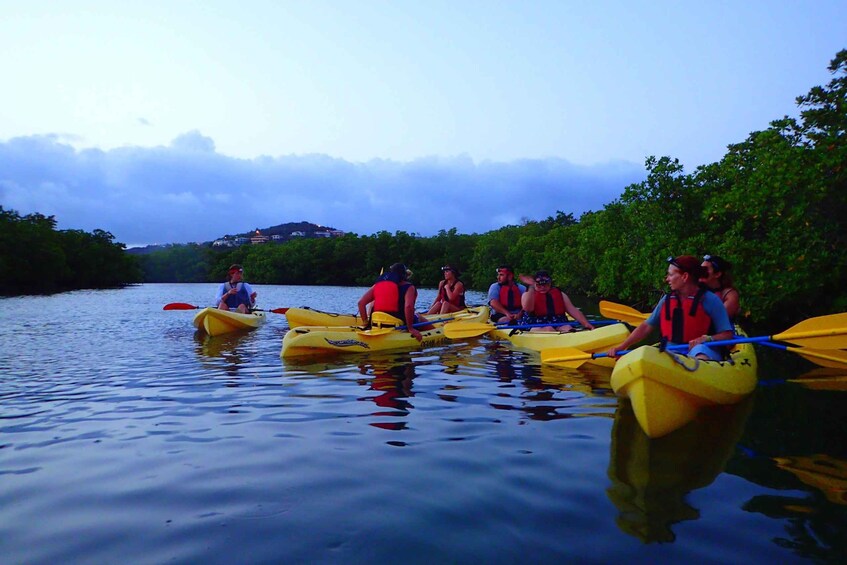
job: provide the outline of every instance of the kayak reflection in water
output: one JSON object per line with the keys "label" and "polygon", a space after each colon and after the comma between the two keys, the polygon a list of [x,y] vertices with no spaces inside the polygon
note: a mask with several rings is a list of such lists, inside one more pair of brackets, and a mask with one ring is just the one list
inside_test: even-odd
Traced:
{"label": "kayak reflection in water", "polygon": [[[422,316],[416,315],[415,310],[417,295],[417,290],[408,280],[412,273],[403,263],[395,263],[389,267],[389,271],[378,278],[375,284],[364,293],[358,302],[359,315],[364,320],[371,320],[368,315],[368,306],[372,304],[371,312],[382,312],[396,318],[406,324],[406,329],[418,342],[422,341],[422,336],[420,332],[414,325],[428,320]],[[431,329],[433,326],[424,326],[424,329]]]}
{"label": "kayak reflection in water", "polygon": [[219,286],[215,300],[218,309],[225,310],[236,310],[241,313],[247,314],[255,304],[257,294],[248,283],[243,282],[243,267],[238,264],[232,264],[228,270],[228,279]]}
{"label": "kayak reflection in water", "polygon": [[702,360],[723,360],[726,349],[709,347],[708,342],[733,339],[734,331],[725,307],[718,296],[699,285],[700,279],[705,277],[706,270],[695,257],[688,255],[667,258],[668,267],[665,279],[670,288],[670,292],[663,296],[647,320],[643,322],[619,345],[610,349],[607,354],[611,357],[618,357],[618,351],[625,350],[648,337],[655,327],[659,329],[663,340],[667,340],[668,345],[689,345],[688,355]]}

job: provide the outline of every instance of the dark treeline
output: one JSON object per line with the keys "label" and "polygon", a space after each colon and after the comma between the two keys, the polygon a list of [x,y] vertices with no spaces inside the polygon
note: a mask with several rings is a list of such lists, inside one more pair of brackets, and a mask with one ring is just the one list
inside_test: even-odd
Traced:
{"label": "dark treeline", "polygon": [[113,234],[98,229],[91,233],[78,230],[56,230],[55,218],[36,213],[24,216],[0,206],[0,270],[8,275],[10,284],[4,285],[0,295],[38,294],[85,288],[112,288],[141,280],[141,273],[136,262],[124,253],[125,245],[114,242]]}
{"label": "dark treeline", "polygon": [[279,284],[368,285],[390,262],[405,261],[413,270],[416,285],[434,287],[441,276],[440,267],[448,262],[459,267],[467,287],[482,290],[494,280],[494,267],[504,262],[527,274],[543,267],[551,271],[557,284],[570,291],[621,301],[646,309],[656,301],[664,287],[665,258],[671,255],[713,253],[732,261],[745,317],[775,326],[804,317],[847,309],[847,185],[847,49],[838,53],[829,66],[833,79],[824,87],[815,87],[798,99],[799,119],[785,117],[732,146],[721,160],[686,174],[677,160],[667,157],[646,159],[647,180],[626,187],[622,196],[600,211],[587,213],[578,219],[561,212],[542,221],[507,227],[480,235],[461,235],[453,229],[425,239],[403,232],[292,241],[283,245],[252,245],[221,253],[202,246],[183,246],[140,258],[147,281],[220,281],[229,263],[244,263],[250,282]]}

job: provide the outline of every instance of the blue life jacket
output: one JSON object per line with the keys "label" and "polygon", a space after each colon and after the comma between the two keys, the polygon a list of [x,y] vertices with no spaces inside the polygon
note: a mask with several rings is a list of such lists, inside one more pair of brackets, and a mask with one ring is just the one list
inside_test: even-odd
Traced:
{"label": "blue life jacket", "polygon": [[251,307],[251,299],[243,283],[238,283],[234,286],[229,282],[225,283],[227,290],[234,288],[238,291],[236,295],[229,295],[225,298],[225,302],[230,309],[235,309],[242,304],[246,305],[248,309]]}

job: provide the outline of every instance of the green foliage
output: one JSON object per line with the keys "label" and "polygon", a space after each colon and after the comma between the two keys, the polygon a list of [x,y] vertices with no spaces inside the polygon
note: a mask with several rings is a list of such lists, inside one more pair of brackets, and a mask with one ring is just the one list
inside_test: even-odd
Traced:
{"label": "green foliage", "polygon": [[46,293],[83,288],[108,288],[120,286],[141,280],[141,273],[135,260],[124,253],[124,244],[115,243],[112,234],[99,229],[89,233],[79,230],[56,230],[56,221],[52,216],[47,217],[37,213],[23,216],[12,210],[5,210],[0,205],[0,269],[13,275],[14,286],[4,287],[0,294],[11,295]]}

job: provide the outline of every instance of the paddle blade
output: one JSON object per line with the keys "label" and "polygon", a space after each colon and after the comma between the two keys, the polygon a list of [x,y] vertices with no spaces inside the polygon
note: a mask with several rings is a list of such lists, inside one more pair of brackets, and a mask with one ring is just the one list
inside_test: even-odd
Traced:
{"label": "paddle blade", "polygon": [[392,327],[381,327],[379,328],[373,328],[366,330],[357,330],[357,335],[364,337],[375,337],[392,333],[396,329]]}
{"label": "paddle blade", "polygon": [[287,308],[278,308],[270,310],[271,313],[281,314],[285,314],[289,308],[285,307]]}
{"label": "paddle blade", "polygon": [[587,353],[575,348],[559,347],[561,348],[552,348],[541,350],[541,357],[542,363],[551,364],[573,368],[577,368],[595,357],[604,354],[595,354]]}
{"label": "paddle blade", "polygon": [[493,325],[486,323],[460,322],[452,322],[448,323],[443,326],[444,335],[451,339],[462,339],[480,336],[485,334],[495,329]]}
{"label": "paddle blade", "polygon": [[771,336],[772,340],[787,341],[796,345],[820,349],[840,349],[847,348],[847,313],[840,313],[831,315],[815,317],[803,321],[781,333]]}
{"label": "paddle blade", "polygon": [[169,303],[164,306],[162,310],[188,310],[199,309],[201,307],[185,303]]}
{"label": "paddle blade", "polygon": [[847,369],[847,352],[836,350],[820,350],[808,348],[792,347],[787,347],[787,350],[795,353],[820,366],[841,369]]}
{"label": "paddle blade", "polygon": [[380,324],[387,325],[396,326],[404,324],[403,320],[401,320],[389,314],[382,312],[378,311],[372,313],[371,318],[372,324]]}
{"label": "paddle blade", "polygon": [[649,317],[649,314],[640,312],[631,307],[603,300],[599,302],[600,311],[603,316],[620,320],[628,324],[635,326],[639,325]]}

